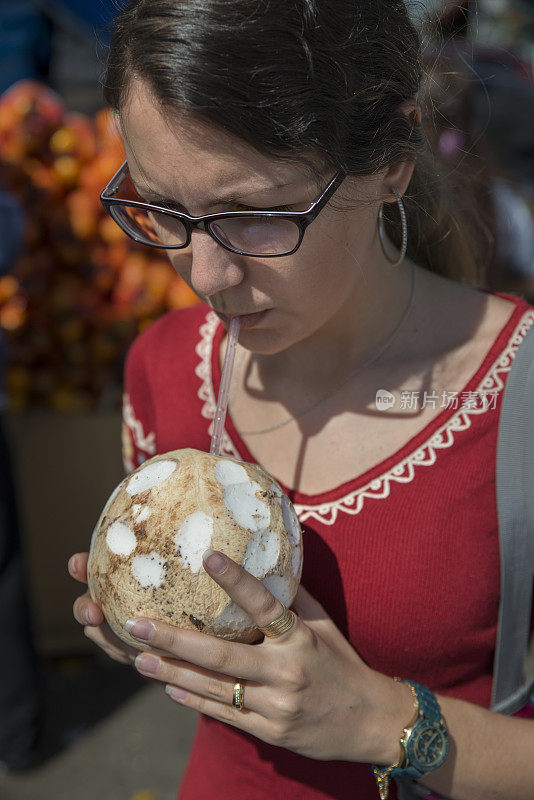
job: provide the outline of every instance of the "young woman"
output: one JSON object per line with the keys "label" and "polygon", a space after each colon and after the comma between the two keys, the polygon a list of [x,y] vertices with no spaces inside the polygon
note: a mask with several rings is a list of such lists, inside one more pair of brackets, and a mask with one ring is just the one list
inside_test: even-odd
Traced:
{"label": "young woman", "polygon": [[[128,471],[153,454],[187,446],[208,451],[229,319],[241,316],[240,343],[223,453],[260,464],[283,485],[299,514],[305,543],[302,584],[290,612],[241,566],[218,554],[205,554],[204,568],[267,634],[261,645],[242,645],[148,621],[133,623],[133,634],[169,653],[167,658],[137,657],[135,667],[168,687],[172,699],[202,712],[180,800],[291,798],[305,799],[398,797],[393,777],[423,797],[448,796],[457,800],[526,800],[534,794],[534,720],[503,717],[489,711],[499,596],[499,554],[495,494],[496,437],[503,386],[519,343],[534,320],[534,311],[524,300],[474,289],[480,264],[467,196],[449,194],[443,178],[432,172],[417,97],[422,75],[420,43],[402,2],[387,0],[195,0],[133,0],[117,19],[105,82],[107,99],[117,111],[128,161],[102,194],[108,210],[125,231],[149,246],[165,248],[174,267],[205,303],[165,315],[136,338],[128,356],[125,380],[125,463]],[[99,608],[84,594],[73,609],[88,636],[119,661],[132,662],[137,654],[112,635]],[[71,575],[85,581],[87,554],[77,554],[70,562]]]}

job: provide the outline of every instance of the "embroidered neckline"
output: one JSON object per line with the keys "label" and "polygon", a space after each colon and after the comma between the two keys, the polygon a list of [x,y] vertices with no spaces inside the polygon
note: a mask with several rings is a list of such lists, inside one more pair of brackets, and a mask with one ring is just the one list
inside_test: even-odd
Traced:
{"label": "embroidered neckline", "polygon": [[[463,406],[456,411],[422,443],[390,468],[357,489],[346,492],[347,482],[339,487],[340,497],[315,504],[293,503],[301,524],[311,519],[329,526],[335,524],[338,514],[345,513],[354,516],[360,513],[367,499],[387,499],[393,483],[409,483],[415,478],[415,467],[433,465],[441,450],[452,447],[455,435],[471,426],[472,418],[489,410],[489,405],[475,407]],[[200,360],[195,372],[202,382],[197,396],[203,401],[201,415],[210,421],[208,432],[211,436],[217,400],[213,386],[212,369],[213,346],[216,332],[220,322],[216,314],[210,310],[199,328],[200,340],[195,348]],[[504,387],[503,376],[509,372],[516,352],[523,338],[534,322],[534,310],[530,309],[522,315],[505,347],[480,381],[474,392],[500,393]],[[239,459],[243,458],[225,429],[221,443],[221,454]],[[435,418],[427,426],[432,426]],[[338,491],[334,489],[324,494]]]}

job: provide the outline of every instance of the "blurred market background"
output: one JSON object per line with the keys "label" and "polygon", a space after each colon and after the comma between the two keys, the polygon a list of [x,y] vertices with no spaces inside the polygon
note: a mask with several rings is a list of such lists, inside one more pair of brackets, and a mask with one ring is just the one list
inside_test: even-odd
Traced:
{"label": "blurred market background", "polygon": [[[195,304],[196,298],[163,258],[133,244],[103,212],[99,193],[124,158],[110,112],[103,106],[100,83],[106,56],[109,23],[120,0],[0,0],[0,219],[11,220],[0,236],[5,240],[19,224],[23,244],[0,262],[0,323],[5,379],[4,419],[13,460],[33,642],[44,698],[43,732],[39,749],[15,768],[0,765],[1,800],[91,800],[170,800],[174,798],[194,730],[195,714],[177,706],[130,669],[110,661],[85,639],[70,610],[79,590],[65,570],[71,553],[87,549],[92,527],[111,489],[121,478],[120,413],[123,360],[129,344],[138,332],[168,310]],[[528,0],[407,1],[415,20],[424,30],[426,73],[424,91],[426,133],[444,172],[467,174],[494,239],[488,249],[486,275],[481,286],[534,299],[534,5]]]}

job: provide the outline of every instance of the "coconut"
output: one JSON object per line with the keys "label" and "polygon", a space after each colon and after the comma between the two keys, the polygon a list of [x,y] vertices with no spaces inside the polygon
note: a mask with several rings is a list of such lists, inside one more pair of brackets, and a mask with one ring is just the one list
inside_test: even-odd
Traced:
{"label": "coconut", "polygon": [[148,617],[230,640],[253,642],[262,636],[249,617],[203,569],[202,554],[209,548],[223,552],[262,582],[269,591],[287,606],[291,605],[300,581],[302,568],[302,539],[300,526],[293,506],[276,481],[259,466],[191,449],[181,449],[158,455],[145,462],[122,481],[114,491],[105,506],[92,535],[88,565],[88,585],[92,599],[99,604],[110,627],[124,642],[139,649],[149,649],[130,636],[124,626],[127,618]]}

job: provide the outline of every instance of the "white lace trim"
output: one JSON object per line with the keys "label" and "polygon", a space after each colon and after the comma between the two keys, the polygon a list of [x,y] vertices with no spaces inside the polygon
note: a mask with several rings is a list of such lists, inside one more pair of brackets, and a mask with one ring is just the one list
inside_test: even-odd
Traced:
{"label": "white lace trim", "polygon": [[[128,393],[124,393],[123,398],[123,423],[130,432],[137,453],[131,452],[123,438],[123,460],[126,471],[130,472],[142,462],[156,453],[156,443],[155,432],[150,432],[145,435],[142,423],[136,416]],[[137,454],[137,465],[134,458]]]}
{"label": "white lace trim", "polygon": [[[415,478],[415,466],[433,466],[440,451],[453,446],[455,434],[470,427],[473,416],[485,413],[491,407],[484,404],[477,407],[463,406],[456,412],[424,443],[387,471],[367,484],[337,499],[316,505],[294,505],[301,523],[313,519],[325,525],[333,525],[341,512],[354,516],[361,512],[366,499],[384,499],[388,497],[393,483],[408,483]],[[211,435],[216,407],[216,399],[213,388],[211,363],[214,335],[219,323],[217,315],[209,310],[205,323],[201,325],[199,331],[201,338],[196,348],[200,361],[195,371],[202,381],[198,396],[203,401],[202,416],[211,421],[208,431]],[[534,311],[529,310],[522,316],[509,340],[507,345],[482,379],[475,392],[499,393],[504,387],[502,376],[509,372],[516,352],[523,338],[534,322]],[[231,457],[242,458],[225,430],[220,451]]]}

